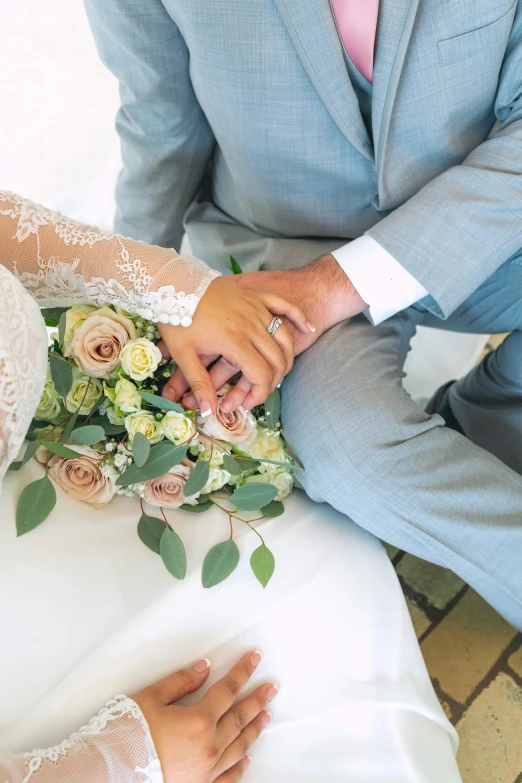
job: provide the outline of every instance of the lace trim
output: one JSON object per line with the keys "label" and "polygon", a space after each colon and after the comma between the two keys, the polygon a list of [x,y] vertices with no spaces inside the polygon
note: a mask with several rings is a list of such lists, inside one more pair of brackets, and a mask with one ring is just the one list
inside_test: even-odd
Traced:
{"label": "lace trim", "polygon": [[147,742],[149,759],[146,769],[138,768],[134,771],[147,775],[143,783],[163,783],[163,778],[152,740],[146,720],[137,703],[123,694],[120,694],[108,702],[105,707],[82,728],[56,746],[46,749],[36,749],[29,753],[22,754],[29,772],[21,783],[28,783],[32,777],[41,767],[45,761],[56,762],[65,757],[71,749],[86,735],[95,735],[101,733],[107,726],[111,722],[126,716],[131,716],[141,725]]}
{"label": "lace trim", "polygon": [[[37,245],[37,260],[38,272],[20,272],[15,261],[12,272],[26,288],[32,289],[41,306],[71,306],[81,301],[91,301],[99,305],[108,304],[114,305],[152,321],[186,326],[190,324],[199,301],[211,281],[220,275],[215,271],[208,268],[196,292],[187,294],[183,291],[177,291],[173,285],[164,285],[152,291],[154,278],[141,258],[131,258],[123,237],[105,232],[93,227],[83,226],[61,214],[9,192],[0,191],[0,197],[6,200],[9,206],[0,210],[0,215],[8,217],[17,222],[17,229],[13,239],[21,243],[33,235]],[[113,278],[93,277],[87,279],[77,271],[82,259],[78,258],[66,263],[54,256],[42,258],[39,233],[42,226],[51,226],[65,246],[91,247],[100,242],[116,243],[117,253],[111,260],[121,276],[122,282]],[[150,246],[131,240],[126,240],[146,250],[150,250]]]}

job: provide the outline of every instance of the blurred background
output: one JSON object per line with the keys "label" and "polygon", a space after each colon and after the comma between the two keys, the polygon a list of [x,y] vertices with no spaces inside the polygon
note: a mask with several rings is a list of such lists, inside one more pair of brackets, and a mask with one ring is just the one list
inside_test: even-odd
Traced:
{"label": "blurred background", "polygon": [[[75,217],[109,227],[113,206],[113,187],[118,168],[118,148],[113,119],[118,106],[117,83],[98,61],[81,0],[4,0],[0,30],[1,71],[0,84],[0,187],[64,211]],[[519,736],[522,717],[522,638],[455,575],[391,548],[389,552],[402,585],[432,681],[447,714],[457,726],[461,739],[459,761],[465,783],[522,783],[522,743]],[[443,382],[467,372],[485,350],[489,338],[420,330],[407,363],[406,387],[417,400],[425,399]]]}

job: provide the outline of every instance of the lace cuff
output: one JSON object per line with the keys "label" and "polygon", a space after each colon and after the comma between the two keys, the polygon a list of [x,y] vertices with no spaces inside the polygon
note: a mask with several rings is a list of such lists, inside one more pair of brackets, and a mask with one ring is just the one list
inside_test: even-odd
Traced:
{"label": "lace cuff", "polygon": [[163,776],[146,721],[139,707],[132,699],[120,694],[109,702],[88,724],[59,745],[45,750],[40,749],[16,756],[0,757],[0,782],[12,783],[93,783],[163,783]]}
{"label": "lace cuff", "polygon": [[153,321],[189,326],[197,306],[210,282],[220,275],[199,259],[179,256],[174,250],[162,248],[82,225],[60,214],[8,192],[0,191],[0,260],[32,294],[41,306],[68,306],[89,302],[99,305],[110,304]]}

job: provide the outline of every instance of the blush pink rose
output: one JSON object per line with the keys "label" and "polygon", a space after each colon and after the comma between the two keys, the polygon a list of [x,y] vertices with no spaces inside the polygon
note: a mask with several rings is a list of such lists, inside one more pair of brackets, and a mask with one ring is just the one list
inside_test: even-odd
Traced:
{"label": "blush pink rose", "polygon": [[104,476],[98,466],[100,455],[91,448],[75,445],[74,450],[82,455],[76,459],[66,458],[57,455],[53,456],[49,462],[49,474],[63,491],[74,500],[87,503],[95,508],[100,508],[106,505],[114,497],[116,490],[116,476]]}
{"label": "blush pink rose", "polygon": [[216,413],[205,417],[198,414],[196,418],[199,429],[208,437],[234,444],[252,445],[256,437],[256,421],[253,415],[240,407],[232,413],[222,412],[221,407],[221,401],[231,387],[228,383],[218,391],[218,407]]}
{"label": "blush pink rose", "polygon": [[130,340],[136,339],[137,333],[134,325],[130,319],[117,313],[106,306],[90,314],[80,327],[74,331],[74,335],[66,353],[74,358],[84,373],[93,378],[107,378],[119,365],[121,351]]}
{"label": "blush pink rose", "polygon": [[148,504],[159,507],[172,508],[178,508],[184,504],[195,505],[198,497],[200,493],[187,497],[184,494],[184,487],[193,470],[194,464],[186,458],[183,462],[171,468],[168,472],[157,478],[146,482],[144,491],[143,498]]}

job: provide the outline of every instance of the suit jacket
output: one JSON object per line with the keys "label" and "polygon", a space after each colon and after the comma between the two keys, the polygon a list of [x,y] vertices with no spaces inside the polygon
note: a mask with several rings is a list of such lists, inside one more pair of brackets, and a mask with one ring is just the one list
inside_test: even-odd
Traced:
{"label": "suit jacket", "polygon": [[372,135],[367,133],[347,71],[330,6],[325,0],[84,0],[102,60],[120,80],[122,106],[117,119],[125,165],[117,189],[117,231],[151,242],[179,246],[185,223],[194,252],[225,272],[232,252],[245,268],[300,265],[366,232],[380,243],[431,293],[424,303],[435,313],[445,318],[522,246],[522,4],[517,0],[380,0],[372,106]]}

